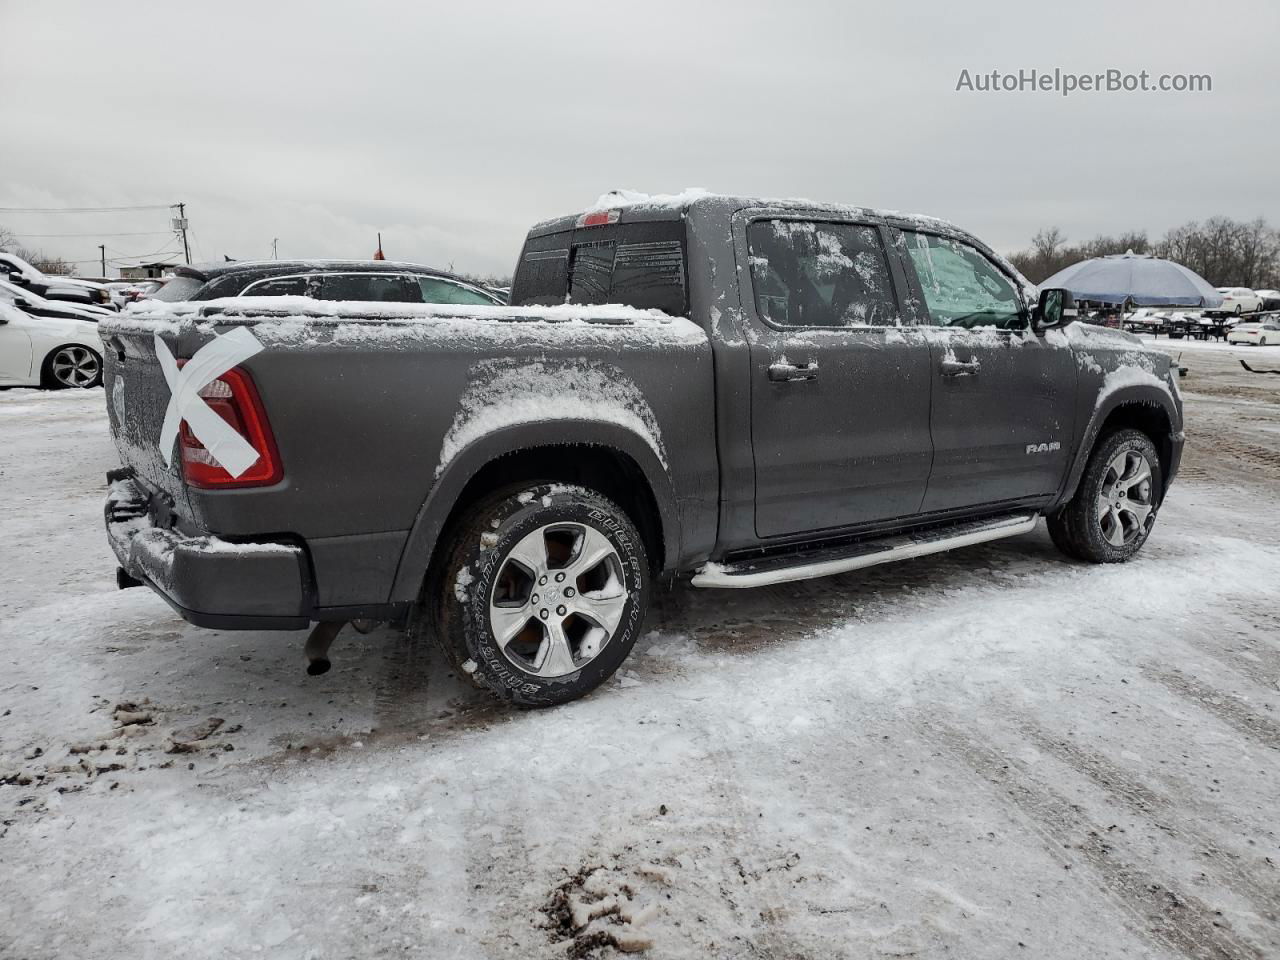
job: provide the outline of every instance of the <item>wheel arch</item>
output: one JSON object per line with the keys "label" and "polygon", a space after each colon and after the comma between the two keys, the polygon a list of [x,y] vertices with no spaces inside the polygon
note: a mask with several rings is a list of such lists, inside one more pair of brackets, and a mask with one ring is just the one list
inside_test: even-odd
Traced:
{"label": "wheel arch", "polygon": [[99,368],[99,378],[103,376],[105,365],[104,347],[102,343],[94,344],[78,339],[69,339],[64,341],[56,341],[53,346],[49,347],[40,358],[38,365],[35,361],[35,352],[33,343],[32,364],[32,372],[38,379],[39,384],[43,387],[49,387],[52,374],[51,367],[53,358],[59,351],[69,347],[80,347],[90,350],[98,358]]}
{"label": "wheel arch", "polygon": [[575,483],[594,488],[618,502],[640,530],[654,574],[674,566],[679,553],[679,527],[677,505],[666,467],[647,440],[627,428],[603,422],[558,420],[554,422],[505,426],[473,441],[450,460],[436,480],[418,512],[401,555],[389,599],[393,602],[416,601],[424,579],[436,557],[438,544],[452,522],[473,503],[498,487],[528,481]]}
{"label": "wheel arch", "polygon": [[1174,424],[1181,424],[1181,418],[1169,393],[1154,386],[1140,385],[1119,390],[1096,409],[1085,431],[1058,502],[1065,505],[1074,495],[1090,456],[1102,437],[1118,429],[1133,428],[1146,434],[1155,446],[1159,457],[1163,487],[1160,492],[1162,499],[1171,481],[1175,454]]}

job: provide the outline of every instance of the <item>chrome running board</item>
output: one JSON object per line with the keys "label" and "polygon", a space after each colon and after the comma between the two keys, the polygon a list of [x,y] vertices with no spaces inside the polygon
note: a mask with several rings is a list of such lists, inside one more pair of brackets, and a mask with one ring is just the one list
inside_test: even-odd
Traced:
{"label": "chrome running board", "polygon": [[885,563],[918,557],[1031,532],[1037,524],[1038,515],[1020,514],[897,535],[835,548],[819,548],[808,553],[749,560],[728,564],[707,563],[692,578],[693,586],[703,588],[750,588],[834,575]]}

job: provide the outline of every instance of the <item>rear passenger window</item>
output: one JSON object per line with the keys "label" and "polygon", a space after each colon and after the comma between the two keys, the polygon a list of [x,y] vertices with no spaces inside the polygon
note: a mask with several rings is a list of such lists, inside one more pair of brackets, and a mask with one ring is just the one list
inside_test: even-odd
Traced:
{"label": "rear passenger window", "polygon": [[901,322],[885,255],[877,229],[864,225],[788,220],[754,221],[748,228],[751,274],[758,316],[774,325],[792,327],[898,326]]}
{"label": "rear passenger window", "polygon": [[421,303],[422,298],[419,286],[403,276],[390,274],[334,274],[323,277],[319,298],[324,300],[343,301],[402,302]]}

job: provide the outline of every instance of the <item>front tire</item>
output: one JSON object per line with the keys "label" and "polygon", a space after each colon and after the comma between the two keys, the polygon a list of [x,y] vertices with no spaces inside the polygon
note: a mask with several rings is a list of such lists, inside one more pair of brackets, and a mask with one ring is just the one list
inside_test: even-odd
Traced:
{"label": "front tire", "polygon": [[527,707],[552,706],[582,697],[607,680],[627,657],[640,633],[649,600],[650,572],[644,545],[633,522],[616,504],[597,492],[582,487],[557,484],[526,484],[494,493],[471,508],[448,536],[449,549],[427,588],[439,637],[447,655],[464,674],[502,699]]}
{"label": "front tire", "polygon": [[1054,543],[1067,555],[1092,563],[1112,563],[1129,561],[1141,550],[1155,522],[1163,480],[1158,454],[1150,438],[1139,430],[1125,428],[1104,436],[1092,451],[1075,495],[1067,505],[1048,517],[1049,532]]}

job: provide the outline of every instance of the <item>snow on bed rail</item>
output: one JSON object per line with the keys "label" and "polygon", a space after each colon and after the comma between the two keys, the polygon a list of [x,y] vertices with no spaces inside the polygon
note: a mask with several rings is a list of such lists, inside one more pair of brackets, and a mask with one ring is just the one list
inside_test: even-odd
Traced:
{"label": "snow on bed rail", "polygon": [[217,327],[252,325],[258,338],[273,341],[306,340],[322,330],[332,340],[404,339],[421,341],[443,337],[501,339],[637,340],[682,345],[706,343],[705,332],[688,318],[671,316],[655,309],[641,309],[620,305],[563,305],[539,307],[484,306],[317,300],[305,297],[244,297],[176,303],[154,302],[136,306],[120,316],[105,319],[98,325],[102,334],[176,334],[186,327],[212,332]]}

